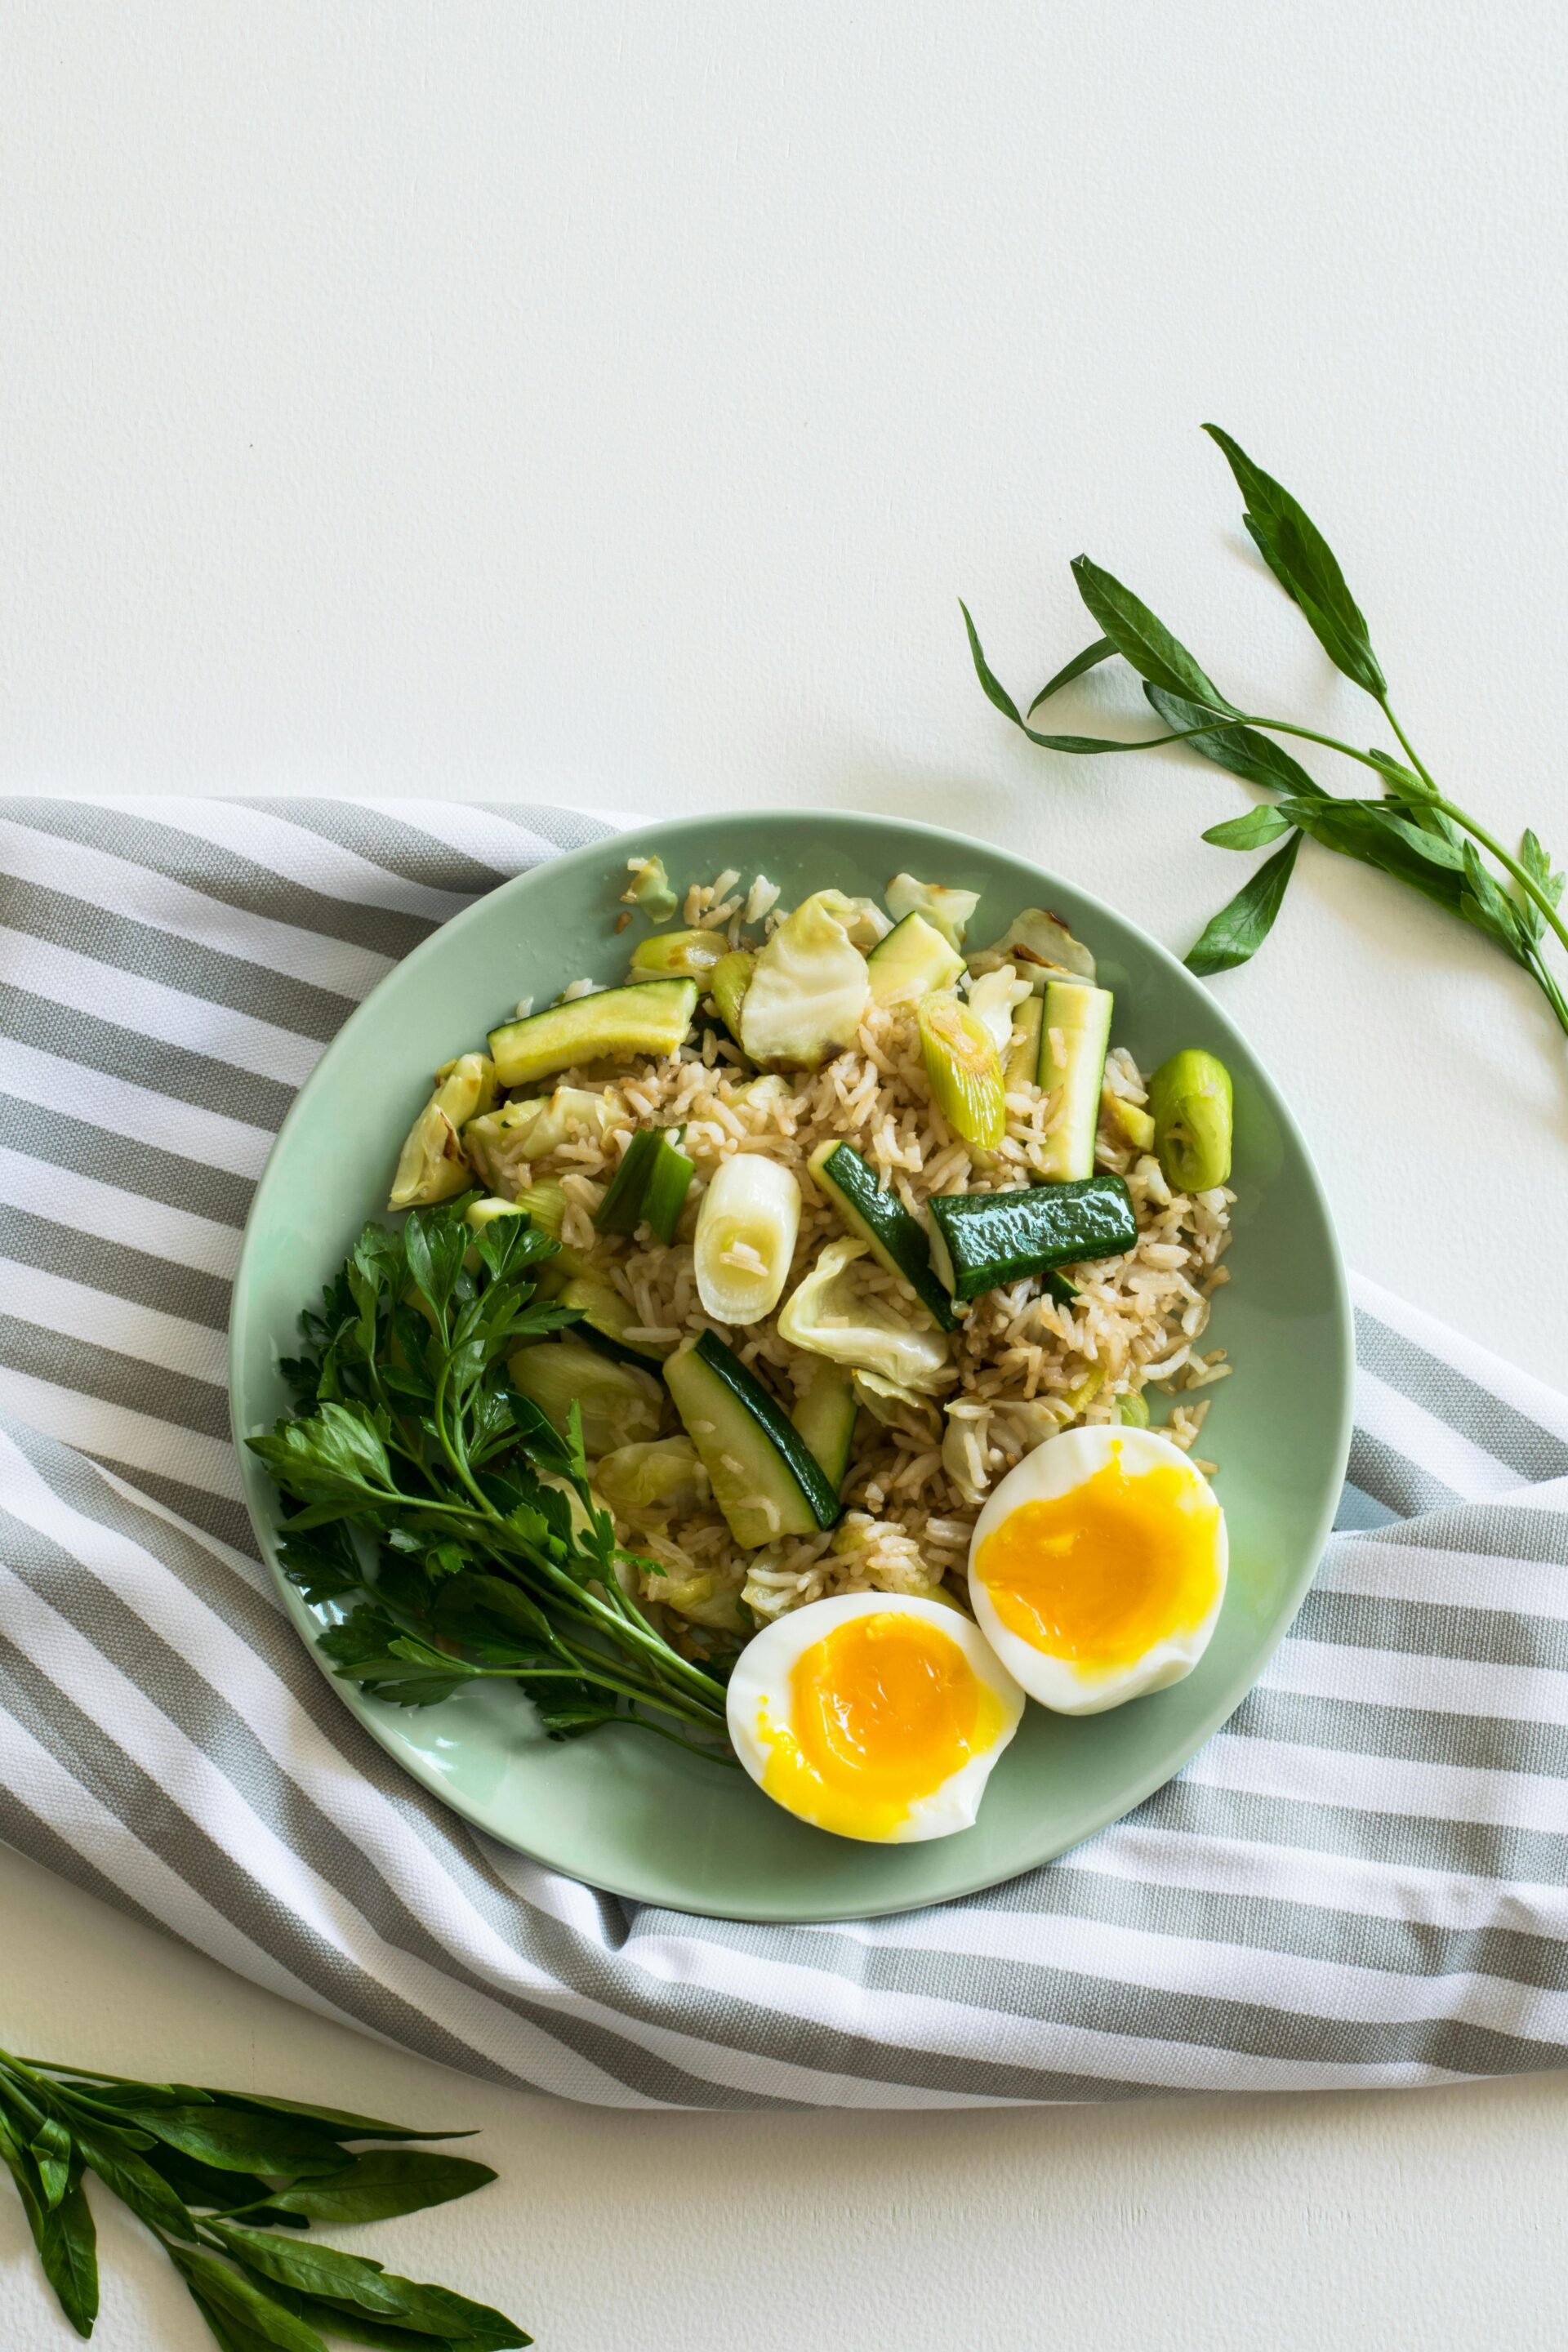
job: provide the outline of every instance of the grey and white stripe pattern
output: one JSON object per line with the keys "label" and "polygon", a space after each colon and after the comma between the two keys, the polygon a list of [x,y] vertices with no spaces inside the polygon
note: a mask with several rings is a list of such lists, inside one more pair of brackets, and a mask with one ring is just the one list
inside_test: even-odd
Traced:
{"label": "grey and white stripe pattern", "polygon": [[1358,1429],[1342,1526],[1296,1628],[1246,1704],[1175,1781],[1122,1822],[1054,1865],[979,1898],[889,1921],[803,1929],[746,1927],[628,1906],[556,1876],[472,1832],[392,1766],[317,1673],[256,1560],[226,1430],[226,1302],[248,1194],[289,1098],[353,1004],[429,929],[501,877],[613,826],[559,809],[145,801],[0,803],[0,1838],[293,2000],[465,2069],[605,2105],[935,2106],[1120,2097],[1157,2090],[1413,2084],[1562,2063],[1568,2052],[1568,1403],[1362,1283]]}

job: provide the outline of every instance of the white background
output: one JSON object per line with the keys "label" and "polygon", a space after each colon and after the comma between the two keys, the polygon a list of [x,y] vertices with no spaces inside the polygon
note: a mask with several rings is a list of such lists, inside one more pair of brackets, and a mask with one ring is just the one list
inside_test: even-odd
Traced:
{"label": "white background", "polygon": [[[9,791],[453,793],[670,811],[783,802],[892,809],[1001,839],[1089,884],[1181,949],[1247,869],[1196,836],[1247,793],[1187,755],[1074,763],[1034,751],[980,699],[953,598],[970,600],[998,671],[1026,695],[1092,634],[1065,567],[1083,547],[1140,589],[1238,701],[1383,740],[1246,549],[1229,477],[1196,425],[1215,416],[1304,497],[1342,553],[1418,747],[1456,794],[1510,839],[1527,821],[1568,851],[1563,760],[1565,22],[1558,2],[1128,0],[1128,5],[542,5],[212,0],[146,9],[12,0],[0,33],[1,777]],[[808,2352],[1001,2352],[1056,2340],[1093,2347],[1557,2346],[1568,2267],[1562,2231],[1568,2086],[1554,2079],[1384,2098],[1255,2099],[966,2117],[619,2118],[470,2085],[307,2017],[0,1858],[0,2036],[15,2046],[479,2124],[503,2182],[469,2204],[374,2232],[384,2255],[515,2309],[552,2352],[707,2352],[784,2341]],[[1309,850],[1264,957],[1217,983],[1294,1098],[1325,1169],[1352,1262],[1550,1380],[1568,1379],[1568,1266],[1557,1244],[1568,1139],[1568,1059],[1542,1006],[1493,950],[1376,877]],[[110,2221],[106,2347],[180,2352],[204,2336],[146,2242]],[[5,2347],[66,2344],[0,2206]],[[1065,722],[1139,725],[1135,698],[1102,673],[1061,707]]]}

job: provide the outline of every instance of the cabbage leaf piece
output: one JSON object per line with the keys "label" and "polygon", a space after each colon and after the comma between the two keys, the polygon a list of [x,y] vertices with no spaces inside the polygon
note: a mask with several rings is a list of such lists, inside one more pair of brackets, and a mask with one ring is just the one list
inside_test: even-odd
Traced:
{"label": "cabbage leaf piece", "polygon": [[1075,980],[1095,983],[1097,966],[1091,950],[1076,939],[1058,918],[1041,908],[1026,908],[1015,917],[1002,935],[982,952],[986,958],[999,957],[1014,963],[1031,982],[1034,992],[1042,994],[1048,982]]}
{"label": "cabbage leaf piece", "polygon": [[901,920],[911,912],[919,913],[937,929],[955,950],[962,948],[967,926],[979,904],[979,893],[921,882],[908,873],[900,873],[890,882],[885,894],[887,906],[895,920]]}
{"label": "cabbage leaf piece", "polygon": [[787,1301],[779,1316],[778,1329],[788,1344],[874,1375],[899,1389],[927,1395],[947,1385],[952,1374],[949,1341],[917,1304],[868,1289],[851,1272],[857,1261],[870,1255],[866,1242],[846,1238],[828,1244]]}
{"label": "cabbage leaf piece", "polygon": [[472,1176],[460,1132],[476,1115],[489,1110],[496,1097],[496,1072],[489,1055],[473,1053],[459,1056],[437,1072],[434,1092],[411,1129],[401,1150],[388,1200],[388,1208],[395,1211],[436,1203],[471,1188]]}
{"label": "cabbage leaf piece", "polygon": [[869,996],[870,982],[866,960],[853,936],[863,921],[861,909],[841,893],[829,888],[805,899],[781,924],[757,955],[740,1012],[742,1048],[754,1063],[812,1070],[853,1042]]}

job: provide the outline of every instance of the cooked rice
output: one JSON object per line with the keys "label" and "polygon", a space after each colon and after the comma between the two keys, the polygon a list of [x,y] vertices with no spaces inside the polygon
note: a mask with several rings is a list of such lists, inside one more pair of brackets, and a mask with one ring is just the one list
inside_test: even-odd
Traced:
{"label": "cooked rice", "polygon": [[[658,1564],[641,1590],[677,1626],[733,1623],[737,1594],[758,1622],[826,1595],[870,1590],[919,1593],[944,1581],[960,1597],[973,1528],[986,1492],[1034,1445],[1063,1427],[1118,1421],[1120,1399],[1155,1386],[1173,1399],[1163,1432],[1186,1451],[1198,1440],[1211,1401],[1185,1402],[1231,1374],[1225,1349],[1198,1353],[1228,1240],[1229,1190],[1173,1196],[1154,1157],[1134,1151],[1102,1120],[1097,1165],[1125,1177],[1136,1212],[1140,1240],[1126,1255],[1069,1270],[1081,1293],[1069,1306],[1055,1303],[1030,1278],[978,1298],[953,1337],[953,1380],[939,1399],[893,1412],[887,1426],[861,1412],[845,1488],[847,1515],[834,1530],[742,1551],[711,1505],[676,1517],[667,1509],[616,1516],[620,1540]],[[662,1349],[711,1328],[787,1402],[806,1389],[822,1360],[787,1345],[773,1318],[739,1329],[712,1322],[698,1298],[691,1240],[701,1194],[721,1160],[739,1151],[763,1150],[795,1171],[804,1206],[785,1297],[843,1226],[806,1171],[810,1152],[826,1139],[849,1139],[923,1224],[932,1193],[1006,1190],[1043,1176],[1044,1146],[1063,1107],[1062,1092],[1025,1084],[1007,1094],[1005,1141],[989,1154],[958,1138],[931,1098],[912,1010],[871,1005],[853,1046],[814,1073],[758,1080],[731,1044],[710,1028],[667,1060],[642,1062],[607,1080],[593,1069],[566,1071],[554,1083],[601,1089],[620,1114],[602,1138],[581,1127],[531,1170],[531,1181],[557,1178],[566,1197],[562,1239],[612,1281],[637,1317],[627,1337]],[[593,1216],[637,1128],[679,1124],[697,1171],[674,1243],[599,1234]],[[683,918],[689,926],[734,929],[755,900],[730,872],[688,893]],[[1137,1106],[1147,1100],[1143,1076],[1121,1047],[1107,1061],[1107,1090]],[[857,1262],[857,1279],[918,1315],[905,1287],[870,1256]]]}

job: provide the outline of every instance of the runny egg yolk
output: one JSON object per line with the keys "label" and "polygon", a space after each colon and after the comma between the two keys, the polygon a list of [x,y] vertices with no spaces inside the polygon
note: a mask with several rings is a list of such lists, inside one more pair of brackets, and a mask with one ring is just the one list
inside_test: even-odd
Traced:
{"label": "runny egg yolk", "polygon": [[1022,1503],[980,1545],[974,1569],[1003,1623],[1037,1651],[1072,1662],[1088,1674],[1111,1672],[1137,1662],[1164,1639],[1188,1633],[1202,1623],[1214,1603],[1219,1580],[1217,1538],[1220,1507],[1193,1474],[1171,1463],[1130,1475],[1117,1446],[1101,1467],[1062,1495]]}
{"label": "runny egg yolk", "polygon": [[855,1615],[801,1654],[792,1669],[790,1721],[778,1724],[761,1707],[757,1731],[769,1754],[762,1786],[776,1801],[822,1828],[863,1838],[887,1837],[975,1756],[994,1745],[1005,1723],[1000,1701],[974,1674],[960,1647],[939,1628],[902,1612]]}

